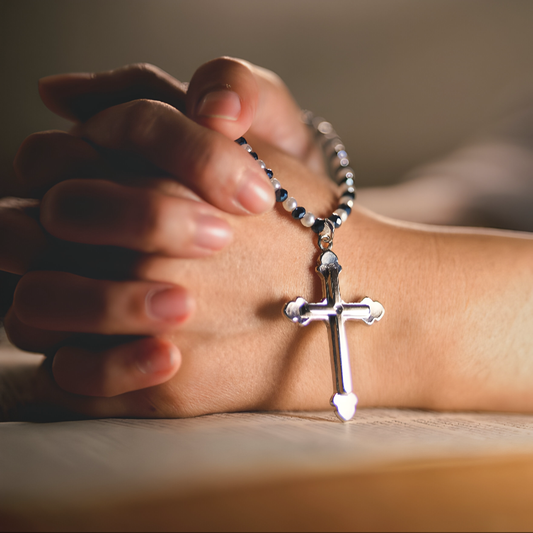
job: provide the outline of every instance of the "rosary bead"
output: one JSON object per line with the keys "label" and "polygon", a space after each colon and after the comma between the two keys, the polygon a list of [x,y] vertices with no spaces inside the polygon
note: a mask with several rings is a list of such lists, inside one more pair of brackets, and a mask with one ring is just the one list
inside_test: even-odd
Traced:
{"label": "rosary bead", "polygon": [[279,181],[277,179],[273,178],[270,182],[275,190],[277,191],[277,190],[281,189],[281,185]]}
{"label": "rosary bead", "polygon": [[306,227],[312,227],[314,224],[316,220],[315,216],[311,213],[307,212],[300,220],[303,226]]}
{"label": "rosary bead", "polygon": [[262,169],[265,169],[266,167],[265,162],[259,159],[257,161],[259,165]]}
{"label": "rosary bead", "polygon": [[354,190],[344,192],[342,195],[341,199],[344,198],[352,198],[350,199],[354,200],[356,196],[356,192],[354,188],[351,188]]}
{"label": "rosary bead", "polygon": [[283,202],[283,206],[286,211],[291,212],[297,208],[297,202],[293,197],[289,197]]}
{"label": "rosary bead", "polygon": [[338,208],[344,210],[347,214],[347,216],[351,214],[352,209],[351,206],[348,205],[341,202]]}
{"label": "rosary bead", "polygon": [[306,212],[305,208],[301,207],[296,207],[292,212],[291,214],[294,219],[300,220],[305,216]]}
{"label": "rosary bead", "polygon": [[355,195],[355,189],[353,186],[345,185],[347,184],[343,184],[339,186],[339,190],[342,196],[350,193],[354,193]]}
{"label": "rosary bead", "polygon": [[353,208],[354,202],[353,198],[350,196],[342,196],[340,199],[340,204],[348,207]]}
{"label": "rosary bead", "polygon": [[248,152],[250,153],[254,150],[252,148],[249,144],[245,144],[244,146],[243,144],[244,149]]}
{"label": "rosary bead", "polygon": [[349,213],[345,210],[339,207],[335,210],[334,215],[336,214],[337,215],[340,217],[342,222],[344,222],[347,220],[348,216]]}
{"label": "rosary bead", "polygon": [[288,193],[285,189],[281,188],[275,191],[276,199],[277,202],[283,202],[287,199],[288,195]]}
{"label": "rosary bead", "polygon": [[339,165],[344,168],[349,166],[349,160],[347,154],[345,150],[342,150],[337,153],[337,157],[339,160]]}
{"label": "rosary bead", "polygon": [[341,218],[338,214],[334,213],[327,219],[329,220],[333,223],[335,228],[336,228],[340,227],[342,223],[342,219]]}
{"label": "rosary bead", "polygon": [[354,179],[351,177],[344,177],[339,183],[340,188],[342,186],[353,187],[354,185]]}
{"label": "rosary bead", "polygon": [[325,135],[330,133],[334,130],[332,126],[329,122],[325,121],[321,121],[316,128],[319,132]]}
{"label": "rosary bead", "polygon": [[273,171],[271,169],[265,168],[265,171],[268,177],[272,179],[273,177]]}
{"label": "rosary bead", "polygon": [[241,136],[240,138],[235,141],[238,144],[242,146],[243,145],[247,144],[247,142],[245,138]]}
{"label": "rosary bead", "polygon": [[251,151],[250,154],[255,160],[258,160],[258,155],[253,151]]}
{"label": "rosary bead", "polygon": [[338,183],[344,182],[344,178],[351,178],[352,180],[356,177],[355,176],[353,169],[349,167],[342,167],[344,168],[339,168],[337,172],[336,173],[335,178]]}
{"label": "rosary bead", "polygon": [[324,229],[325,227],[325,223],[324,219],[317,218],[315,222],[312,226],[311,228],[316,234],[320,234]]}

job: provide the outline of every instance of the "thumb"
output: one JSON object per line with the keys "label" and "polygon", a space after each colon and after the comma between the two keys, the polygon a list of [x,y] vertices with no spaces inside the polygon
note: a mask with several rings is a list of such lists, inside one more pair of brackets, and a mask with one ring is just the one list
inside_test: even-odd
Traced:
{"label": "thumb", "polygon": [[312,138],[301,120],[301,111],[281,79],[272,72],[242,60],[226,57],[222,57],[205,63],[197,70],[191,79],[186,97],[186,115],[203,126],[216,131],[232,139],[251,133],[291,155],[301,159],[308,153]]}

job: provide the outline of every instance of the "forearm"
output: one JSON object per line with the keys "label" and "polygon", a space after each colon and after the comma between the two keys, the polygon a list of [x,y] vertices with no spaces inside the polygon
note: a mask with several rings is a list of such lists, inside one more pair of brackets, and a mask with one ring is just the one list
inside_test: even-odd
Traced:
{"label": "forearm", "polygon": [[345,283],[356,297],[368,294],[382,302],[388,312],[376,329],[353,328],[349,331],[351,346],[362,346],[352,355],[355,377],[360,386],[361,404],[411,406],[447,409],[531,410],[533,406],[529,383],[532,378],[533,345],[531,335],[533,328],[532,274],[533,240],[526,234],[477,230],[457,230],[406,224],[380,219],[363,212],[354,214],[344,246],[354,243],[349,259],[356,273],[349,281],[346,267]]}

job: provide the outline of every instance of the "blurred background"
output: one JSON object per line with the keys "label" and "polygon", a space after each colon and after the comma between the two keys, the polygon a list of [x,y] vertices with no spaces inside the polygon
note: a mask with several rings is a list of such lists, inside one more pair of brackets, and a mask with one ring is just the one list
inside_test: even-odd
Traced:
{"label": "blurred background", "polygon": [[533,2],[529,0],[198,0],[3,0],[0,4],[0,48],[2,72],[1,94],[0,167],[6,172],[21,141],[34,131],[68,127],[40,104],[36,82],[42,76],[69,71],[94,71],[110,69],[132,62],[152,62],[185,82],[200,64],[221,54],[241,57],[279,73],[301,105],[329,119],[344,140],[362,185],[373,186],[400,182],[412,168],[443,156],[528,104],[533,94]]}

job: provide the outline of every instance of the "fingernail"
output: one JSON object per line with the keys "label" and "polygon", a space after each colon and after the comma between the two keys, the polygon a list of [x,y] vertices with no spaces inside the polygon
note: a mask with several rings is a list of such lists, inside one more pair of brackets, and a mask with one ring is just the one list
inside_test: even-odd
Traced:
{"label": "fingernail", "polygon": [[271,209],[275,202],[275,197],[272,185],[260,176],[253,172],[247,173],[241,181],[241,185],[236,195],[235,204],[253,214],[258,214],[263,213]]}
{"label": "fingernail", "polygon": [[138,355],[136,363],[138,370],[144,374],[150,374],[167,371],[173,368],[177,360],[177,348],[170,346],[165,348],[161,347],[160,349],[153,351],[145,352]]}
{"label": "fingernail", "polygon": [[226,221],[214,216],[208,215],[200,215],[196,220],[196,232],[194,237],[194,241],[197,246],[211,250],[220,250],[226,246],[231,241],[232,235],[232,229]]}
{"label": "fingernail", "polygon": [[189,314],[191,307],[190,299],[187,293],[183,289],[171,288],[170,289],[156,290],[149,292],[146,298],[146,312],[149,317],[156,320],[174,320],[178,321],[182,320]]}
{"label": "fingernail", "polygon": [[219,90],[207,94],[198,105],[197,112],[197,116],[201,117],[216,118],[234,121],[237,120],[241,112],[241,103],[238,94],[233,91],[227,90]]}

